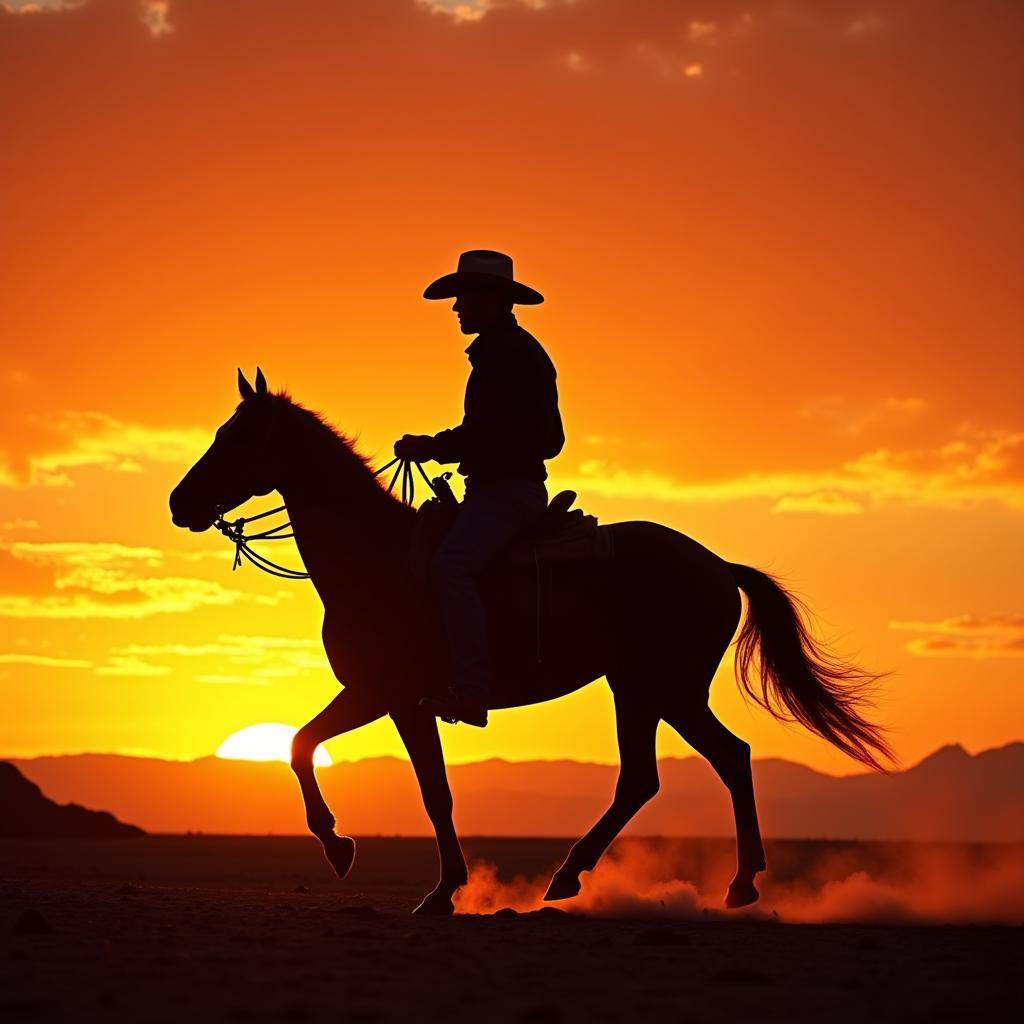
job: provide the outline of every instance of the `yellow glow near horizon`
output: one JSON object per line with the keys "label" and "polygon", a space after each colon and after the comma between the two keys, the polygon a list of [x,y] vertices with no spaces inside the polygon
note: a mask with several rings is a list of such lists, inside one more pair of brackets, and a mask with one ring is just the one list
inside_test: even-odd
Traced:
{"label": "yellow glow near horizon", "polygon": [[[295,727],[280,723],[260,723],[239,730],[224,740],[217,749],[216,756],[223,759],[259,761],[281,761],[289,764],[291,743],[297,731]],[[326,767],[333,764],[333,760],[322,746],[317,746],[313,759],[315,767]]]}

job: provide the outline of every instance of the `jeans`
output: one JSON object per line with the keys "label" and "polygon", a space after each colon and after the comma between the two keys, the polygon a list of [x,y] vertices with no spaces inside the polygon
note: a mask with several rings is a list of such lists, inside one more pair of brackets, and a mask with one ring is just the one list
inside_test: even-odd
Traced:
{"label": "jeans", "polygon": [[478,585],[481,572],[500,551],[536,524],[547,505],[547,492],[543,483],[525,478],[506,478],[467,486],[465,498],[457,517],[431,562],[431,579],[439,598],[452,661],[454,687],[458,692],[487,702],[491,670],[488,649],[485,612]]}

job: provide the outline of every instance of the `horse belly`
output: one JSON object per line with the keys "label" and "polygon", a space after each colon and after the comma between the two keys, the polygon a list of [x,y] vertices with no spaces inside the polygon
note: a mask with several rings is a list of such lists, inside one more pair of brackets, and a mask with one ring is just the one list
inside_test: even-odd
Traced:
{"label": "horse belly", "polygon": [[607,559],[543,563],[538,567],[510,569],[489,580],[484,592],[488,615],[488,632],[494,675],[492,690],[495,706],[514,706],[545,701],[570,693],[605,674],[611,622],[609,595],[610,563]]}

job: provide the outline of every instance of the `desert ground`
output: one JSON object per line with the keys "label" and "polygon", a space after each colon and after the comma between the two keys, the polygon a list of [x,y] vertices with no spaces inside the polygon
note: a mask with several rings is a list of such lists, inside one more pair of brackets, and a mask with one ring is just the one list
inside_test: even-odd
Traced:
{"label": "desert ground", "polygon": [[[758,909],[732,914],[716,909],[729,869],[732,843],[716,840],[631,840],[620,843],[601,884],[588,885],[579,904],[538,910],[538,885],[567,849],[566,840],[478,839],[464,843],[475,872],[456,917],[445,919],[412,918],[410,911],[435,878],[433,847],[427,839],[360,839],[357,864],[344,883],[332,878],[314,840],[296,837],[149,836],[134,840],[4,841],[0,851],[0,1020],[14,1021],[388,1021],[392,1020],[573,1021],[1008,1021],[1020,989],[1021,847],[928,847],[899,844],[776,842],[767,847],[772,868]],[[965,896],[933,894],[957,881]]]}

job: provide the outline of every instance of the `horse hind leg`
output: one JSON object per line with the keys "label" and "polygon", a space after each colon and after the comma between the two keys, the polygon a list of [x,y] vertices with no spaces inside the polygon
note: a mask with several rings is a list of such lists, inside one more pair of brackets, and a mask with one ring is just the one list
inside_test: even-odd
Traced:
{"label": "horse hind leg", "polygon": [[620,754],[620,771],[613,802],[595,825],[573,845],[566,859],[553,876],[544,900],[559,900],[573,897],[581,891],[580,873],[592,870],[613,840],[638,811],[658,792],[659,782],[656,749],[656,735],[661,716],[636,696],[616,693],[615,700],[617,737]]}
{"label": "horse hind leg", "polygon": [[689,704],[665,716],[665,720],[699,753],[707,759],[731,794],[737,838],[737,873],[728,888],[725,902],[727,907],[736,908],[754,903],[760,898],[755,883],[755,876],[766,869],[766,861],[758,822],[751,770],[749,745],[729,731],[715,716],[706,703]]}

